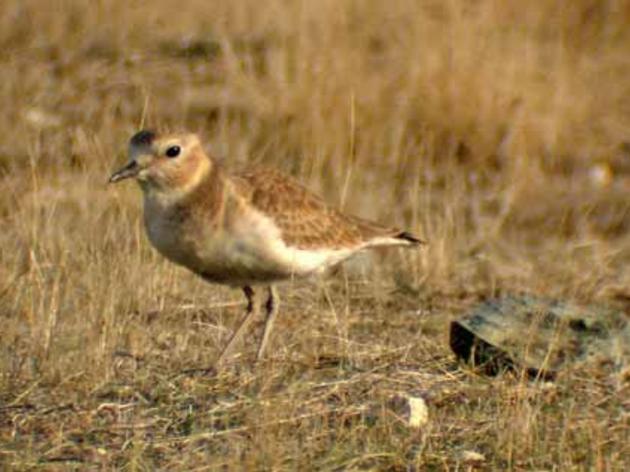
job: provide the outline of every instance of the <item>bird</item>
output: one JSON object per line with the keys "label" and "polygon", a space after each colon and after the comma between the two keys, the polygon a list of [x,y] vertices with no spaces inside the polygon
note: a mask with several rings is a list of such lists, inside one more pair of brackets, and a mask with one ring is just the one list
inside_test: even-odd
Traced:
{"label": "bird", "polygon": [[[255,166],[231,172],[220,162],[205,151],[200,137],[194,133],[160,133],[146,129],[133,134],[128,143],[128,163],[111,175],[108,182],[113,183],[135,178],[143,194],[143,218],[148,240],[165,258],[192,271],[206,281],[242,289],[247,301],[245,314],[222,350],[215,365],[219,368],[225,365],[253,321],[264,307],[263,332],[257,347],[256,360],[263,358],[278,311],[277,283],[294,278],[322,275],[357,253],[377,247],[397,247],[416,248],[426,243],[409,232],[385,226],[347,214],[327,204],[295,179],[272,168]],[[254,294],[260,289],[267,292],[265,302]]]}

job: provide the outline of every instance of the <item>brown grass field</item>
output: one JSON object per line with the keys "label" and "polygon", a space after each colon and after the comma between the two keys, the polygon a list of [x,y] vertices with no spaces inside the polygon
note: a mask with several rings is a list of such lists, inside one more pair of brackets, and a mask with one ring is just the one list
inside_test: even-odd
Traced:
{"label": "brown grass field", "polygon": [[[628,470],[630,466],[630,373],[579,365],[562,372],[553,382],[535,382],[512,372],[489,378],[456,361],[448,346],[449,323],[479,301],[509,293],[527,293],[609,305],[630,313],[630,1],[622,0],[529,1],[295,0],[139,1],[3,0],[0,4],[0,410],[0,470],[472,470]],[[125,160],[127,139],[142,126],[200,131],[212,152],[232,168],[254,162],[280,168],[349,212],[412,230],[430,242],[421,252],[385,251],[352,263],[327,279],[281,284],[282,305],[267,359],[257,366],[251,362],[255,341],[249,339],[237,366],[215,377],[185,371],[210,366],[245,308],[240,291],[207,284],[161,258],[149,245],[142,226],[140,192],[132,182],[108,187],[106,178]],[[429,422],[421,427],[408,426],[404,398],[423,397],[429,408]]]}

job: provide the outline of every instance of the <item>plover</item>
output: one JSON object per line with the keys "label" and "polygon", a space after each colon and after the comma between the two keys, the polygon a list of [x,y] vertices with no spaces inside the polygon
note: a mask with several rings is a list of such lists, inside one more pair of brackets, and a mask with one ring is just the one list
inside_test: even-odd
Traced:
{"label": "plover", "polygon": [[109,178],[110,183],[135,177],[144,194],[144,224],[150,241],[161,254],[171,261],[187,268],[207,281],[242,288],[248,302],[245,316],[225,346],[217,362],[218,367],[224,364],[260,309],[261,300],[254,296],[254,286],[267,289],[262,337],[257,348],[257,359],[263,356],[277,312],[278,304],[274,283],[292,278],[321,274],[357,253],[367,249],[386,246],[416,247],[424,243],[411,233],[388,227],[345,214],[331,207],[292,178],[270,169],[252,168],[240,173],[230,173],[204,151],[199,137],[194,134],[160,134],[143,129],[129,140],[129,162]]}

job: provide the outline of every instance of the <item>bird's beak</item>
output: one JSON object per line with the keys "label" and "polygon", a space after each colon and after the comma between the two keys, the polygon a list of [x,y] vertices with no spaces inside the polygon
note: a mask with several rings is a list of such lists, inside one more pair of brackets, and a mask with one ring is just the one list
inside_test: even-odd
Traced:
{"label": "bird's beak", "polygon": [[113,173],[109,179],[109,183],[115,183],[122,180],[136,176],[140,170],[140,166],[138,164],[136,160],[132,160],[126,165],[117,171]]}

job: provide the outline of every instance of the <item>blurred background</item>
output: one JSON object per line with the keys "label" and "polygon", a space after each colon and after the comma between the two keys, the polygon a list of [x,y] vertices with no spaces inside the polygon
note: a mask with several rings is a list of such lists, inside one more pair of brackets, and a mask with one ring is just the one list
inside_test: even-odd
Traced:
{"label": "blurred background", "polygon": [[[372,357],[351,342],[366,341],[371,351],[386,352],[406,341],[424,346],[405,361],[426,366],[434,351],[447,356],[447,321],[467,302],[509,292],[530,292],[585,301],[596,300],[628,307],[630,278],[630,2],[622,0],[522,1],[302,0],[224,0],[154,1],[6,0],[0,3],[0,292],[2,398],[12,402],[34,382],[48,385],[45,397],[88,395],[105,381],[121,380],[112,357],[148,358],[149,371],[165,371],[212,360],[240,310],[240,293],[207,285],[165,262],[148,247],[140,217],[141,199],[134,185],[106,186],[107,177],[126,159],[126,141],[141,127],[199,132],[211,153],[232,169],[255,163],[280,168],[346,211],[412,230],[431,243],[422,253],[384,253],[366,275],[331,281],[332,300],[300,284],[289,290],[283,329],[277,338],[279,356],[302,355],[311,363],[329,350],[358,362]],[[550,453],[536,429],[520,453],[545,452],[537,466],[574,458],[569,448]],[[494,465],[516,464],[514,453],[493,445]],[[449,446],[436,440],[432,446],[438,455]],[[373,321],[387,318],[392,325],[386,328]]]}

